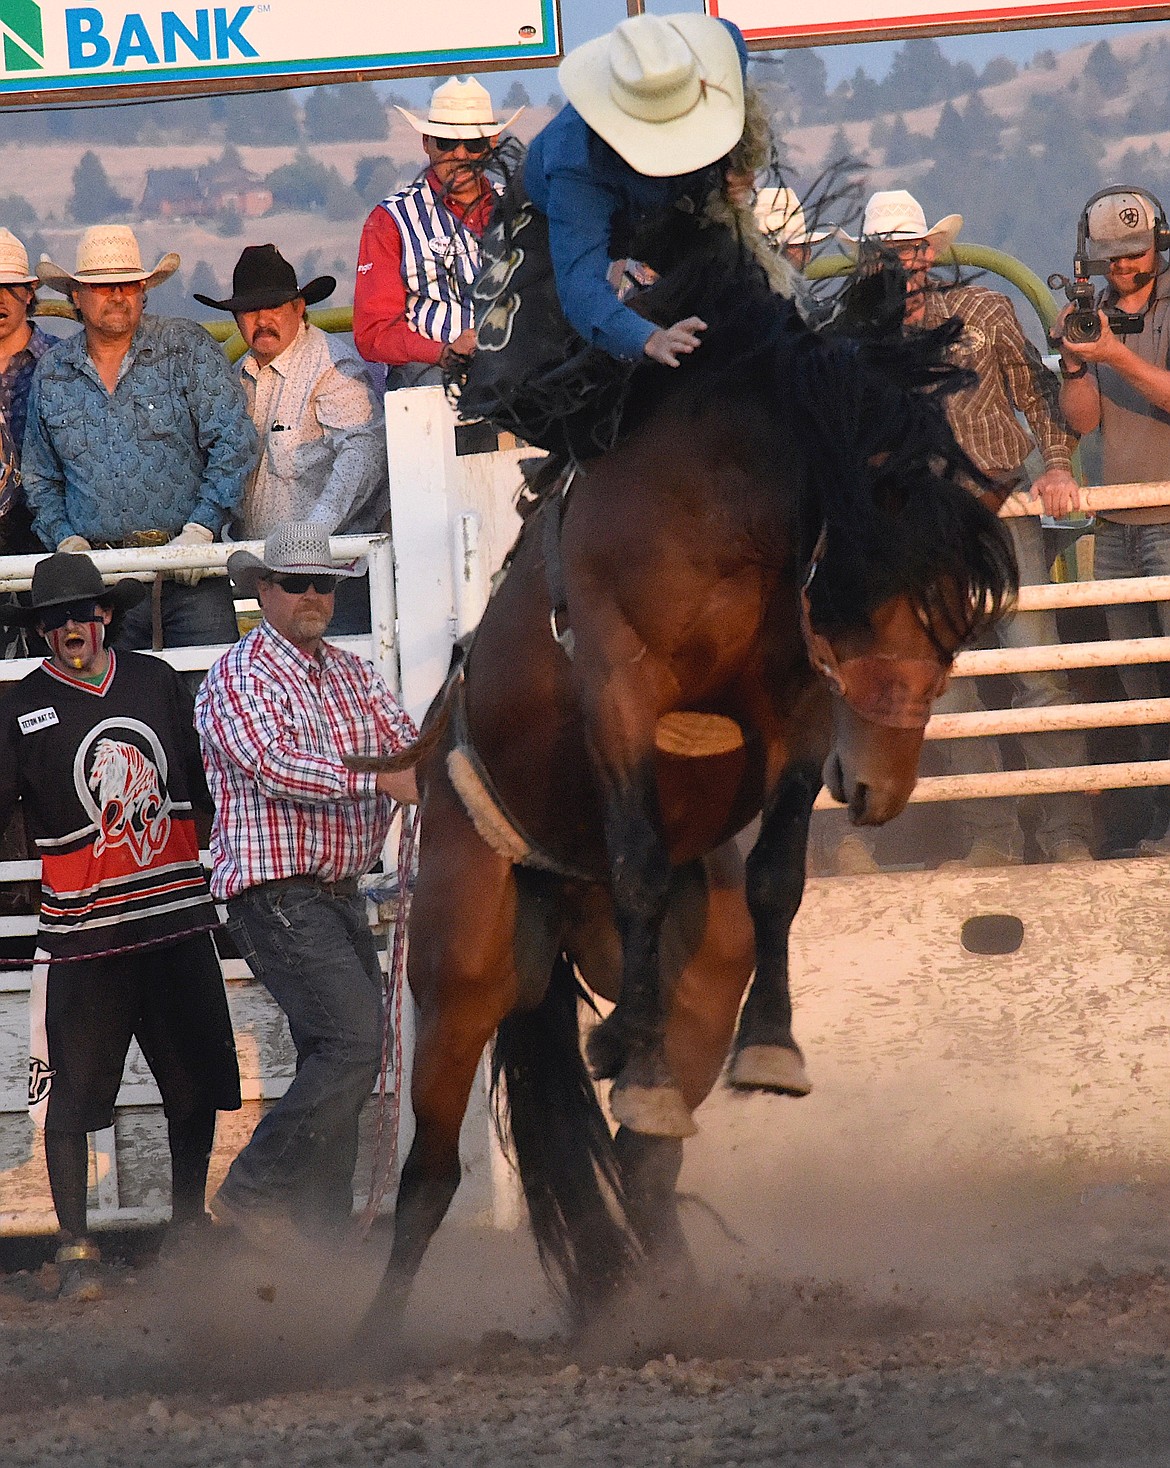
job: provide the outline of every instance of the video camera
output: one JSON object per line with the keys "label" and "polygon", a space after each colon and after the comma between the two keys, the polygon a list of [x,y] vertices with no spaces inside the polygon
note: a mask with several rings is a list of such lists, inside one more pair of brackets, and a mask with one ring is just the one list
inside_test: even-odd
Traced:
{"label": "video camera", "polygon": [[1109,262],[1090,260],[1077,256],[1074,260],[1072,279],[1058,273],[1051,274],[1046,281],[1052,290],[1061,289],[1074,308],[1064,320],[1063,339],[1069,346],[1097,341],[1101,334],[1100,311],[1104,311],[1110,328],[1116,336],[1141,333],[1144,317],[1143,312],[1131,313],[1103,304],[1104,291],[1097,293],[1090,276],[1107,274]]}

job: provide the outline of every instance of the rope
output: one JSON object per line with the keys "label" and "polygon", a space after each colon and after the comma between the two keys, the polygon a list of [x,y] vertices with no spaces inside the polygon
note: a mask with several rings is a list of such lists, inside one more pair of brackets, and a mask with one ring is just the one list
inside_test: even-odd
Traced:
{"label": "rope", "polygon": [[[398,1139],[402,1095],[402,1012],[405,972],[406,935],[410,911],[414,853],[419,823],[414,811],[403,807],[397,866],[399,900],[390,961],[383,986],[383,1020],[375,1135],[371,1163],[371,1176],[367,1202],[359,1220],[359,1237],[364,1240],[368,1236],[398,1165]],[[387,1072],[392,1042],[394,1089],[388,1093]]]}
{"label": "rope", "polygon": [[207,924],[143,942],[128,944],[98,952],[66,956],[53,956],[12,959],[0,959],[0,969],[30,969],[35,965],[44,964],[48,966],[66,963],[85,962],[122,955],[180,941],[188,937],[215,931],[221,926],[218,922]]}

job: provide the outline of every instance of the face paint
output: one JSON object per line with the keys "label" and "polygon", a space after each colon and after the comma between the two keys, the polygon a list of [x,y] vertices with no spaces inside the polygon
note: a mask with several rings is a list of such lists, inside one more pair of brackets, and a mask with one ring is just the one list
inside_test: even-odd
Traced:
{"label": "face paint", "polygon": [[51,647],[55,661],[61,666],[77,672],[93,671],[101,656],[104,638],[104,625],[97,621],[78,622],[72,619],[63,626],[56,628],[43,628],[43,634]]}

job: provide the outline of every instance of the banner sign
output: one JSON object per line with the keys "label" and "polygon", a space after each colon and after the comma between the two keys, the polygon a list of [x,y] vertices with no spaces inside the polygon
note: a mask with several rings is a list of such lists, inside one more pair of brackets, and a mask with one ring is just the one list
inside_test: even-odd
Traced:
{"label": "banner sign", "polygon": [[325,81],[549,64],[559,59],[560,35],[556,0],[411,0],[235,0],[219,5],[192,0],[108,0],[71,4],[61,0],[0,0],[0,104],[127,99],[311,84]]}
{"label": "banner sign", "polygon": [[732,21],[742,30],[750,45],[759,48],[890,39],[908,35],[937,35],[1076,24],[1134,21],[1170,15],[1168,0],[1129,0],[1123,5],[1111,6],[1101,0],[1033,0],[1029,3],[971,5],[970,0],[935,0],[917,5],[914,0],[819,0],[815,8],[805,0],[705,0],[707,13]]}

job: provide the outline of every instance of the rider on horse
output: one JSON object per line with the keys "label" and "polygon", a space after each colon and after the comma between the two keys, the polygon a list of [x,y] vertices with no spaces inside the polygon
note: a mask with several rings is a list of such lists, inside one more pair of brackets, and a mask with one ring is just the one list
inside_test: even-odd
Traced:
{"label": "rider on horse", "polygon": [[[558,75],[569,102],[533,141],[485,239],[485,268],[476,284],[478,353],[466,370],[460,405],[464,416],[486,418],[534,443],[577,459],[609,448],[615,437],[624,390],[633,366],[648,359],[672,368],[699,346],[706,323],[694,315],[660,326],[646,319],[614,289],[612,263],[630,257],[656,264],[647,230],[656,229],[658,245],[669,248],[687,216],[737,229],[754,249],[758,232],[750,216],[753,173],[767,161],[768,135],[763,110],[745,90],[747,50],[736,26],[704,15],[642,15],[625,20],[609,35],[587,43],[568,54]],[[759,243],[756,251],[768,274],[783,282],[783,269]]]}

